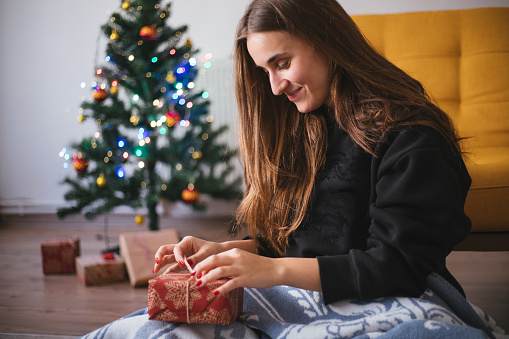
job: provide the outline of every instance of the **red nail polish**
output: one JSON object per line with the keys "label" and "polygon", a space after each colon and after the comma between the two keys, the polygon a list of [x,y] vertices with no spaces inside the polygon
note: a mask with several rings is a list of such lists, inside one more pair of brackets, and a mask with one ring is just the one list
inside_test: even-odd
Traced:
{"label": "red nail polish", "polygon": [[215,296],[219,295],[219,291],[214,291],[214,293],[213,291],[214,295],[217,295]]}
{"label": "red nail polish", "polygon": [[193,266],[194,264],[194,263],[192,259],[188,259],[188,261],[189,265]]}
{"label": "red nail polish", "polygon": [[200,273],[202,272],[198,273],[197,277],[198,279],[202,277],[202,273]]}
{"label": "red nail polish", "polygon": [[201,286],[202,285],[202,281],[200,280],[198,280],[196,284],[196,286]]}
{"label": "red nail polish", "polygon": [[180,267],[184,267],[185,266],[184,262],[180,261],[178,263]]}
{"label": "red nail polish", "polygon": [[191,276],[193,276],[197,273],[195,272],[193,272],[192,271]]}

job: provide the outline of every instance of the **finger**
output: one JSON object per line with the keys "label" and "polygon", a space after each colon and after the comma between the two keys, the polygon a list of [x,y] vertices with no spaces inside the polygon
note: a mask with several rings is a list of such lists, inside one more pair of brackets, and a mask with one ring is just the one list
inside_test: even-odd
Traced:
{"label": "finger", "polygon": [[155,255],[155,260],[156,262],[161,260],[161,258],[165,255],[171,254],[173,253],[173,249],[176,244],[165,244],[167,245],[160,246]]}
{"label": "finger", "polygon": [[210,282],[223,278],[230,278],[236,276],[234,267],[232,266],[221,266],[213,269],[202,276],[201,277],[197,282],[200,281],[202,282],[197,286],[203,286]]}
{"label": "finger", "polygon": [[196,272],[196,277],[199,278],[203,275],[203,272],[211,270],[219,266],[224,266],[233,264],[233,259],[231,255],[227,252],[222,252],[222,253],[211,255],[196,265],[193,272]]}
{"label": "finger", "polygon": [[206,258],[211,255],[210,250],[205,247],[202,247],[195,253],[187,258],[188,263],[193,267],[198,263],[205,259]]}
{"label": "finger", "polygon": [[243,287],[241,282],[239,278],[235,278],[230,280],[229,280],[213,291],[212,293],[217,296],[218,295],[225,295],[237,288]]}
{"label": "finger", "polygon": [[185,267],[184,262],[184,256],[187,254],[191,255],[193,251],[193,237],[189,236],[185,236],[173,249],[173,253],[175,256],[175,260],[179,263],[181,267]]}
{"label": "finger", "polygon": [[164,255],[158,262],[157,260],[154,266],[154,272],[158,272],[160,269],[160,268],[165,266],[175,261],[173,253],[168,255]]}

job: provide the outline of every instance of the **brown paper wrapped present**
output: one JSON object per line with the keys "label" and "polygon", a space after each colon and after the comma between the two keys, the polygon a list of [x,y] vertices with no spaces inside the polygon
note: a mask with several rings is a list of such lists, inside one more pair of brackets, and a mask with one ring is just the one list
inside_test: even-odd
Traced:
{"label": "brown paper wrapped present", "polygon": [[120,234],[119,238],[120,252],[125,261],[130,282],[133,287],[140,286],[147,286],[148,280],[154,277],[152,270],[154,266],[154,260],[156,251],[163,245],[178,242],[178,235],[175,229],[168,229],[159,231],[151,231],[129,232]]}
{"label": "brown paper wrapped present", "polygon": [[236,320],[242,311],[243,303],[243,288],[236,289],[224,295],[214,295],[213,291],[227,281],[227,279],[221,279],[209,282],[204,286],[197,287],[193,276],[189,273],[170,273],[163,274],[149,281],[148,294],[148,311],[149,319],[166,321],[171,322],[215,324],[227,325]]}
{"label": "brown paper wrapped present", "polygon": [[77,275],[80,281],[87,286],[103,285],[127,280],[127,277],[124,260],[118,256],[113,256],[113,259],[107,259],[103,256],[97,255],[92,255],[88,256],[83,256],[76,258]]}
{"label": "brown paper wrapped present", "polygon": [[51,274],[73,274],[76,272],[75,263],[75,258],[80,255],[80,242],[79,238],[72,238],[70,239],[61,239],[44,241],[41,245],[41,253],[43,273],[46,275]]}

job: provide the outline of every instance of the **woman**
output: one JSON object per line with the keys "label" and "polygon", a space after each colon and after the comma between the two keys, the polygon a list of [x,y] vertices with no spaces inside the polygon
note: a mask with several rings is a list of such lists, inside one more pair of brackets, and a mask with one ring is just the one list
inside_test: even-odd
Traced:
{"label": "woman", "polygon": [[425,288],[425,279],[432,272],[439,273],[463,293],[462,288],[445,267],[445,257],[470,231],[470,220],[464,213],[464,203],[471,181],[462,159],[457,136],[448,115],[431,102],[421,84],[384,58],[371,47],[352,20],[335,0],[255,0],[249,6],[238,27],[235,48],[236,92],[240,123],[240,150],[244,167],[246,192],[236,214],[236,224],[248,226],[250,239],[214,243],[187,236],[179,243],[162,246],[155,255],[155,273],[167,264],[182,265],[185,255],[194,266],[198,286],[225,277],[232,278],[215,292],[224,293],[238,287],[267,287],[285,285],[322,292],[326,304],[348,298],[371,298],[395,295],[418,296]]}
{"label": "woman", "polygon": [[[448,116],[431,102],[420,83],[386,60],[371,47],[336,0],[253,0],[238,25],[235,47],[236,98],[240,117],[240,150],[244,166],[245,194],[236,214],[236,229],[246,226],[250,236],[244,239],[217,243],[188,236],[178,243],[161,246],[155,255],[154,272],[171,271],[187,262],[192,266],[198,287],[224,277],[231,279],[213,292],[217,295],[242,286],[246,288],[243,320],[228,327],[207,327],[181,325],[148,320],[145,308],[91,333],[88,337],[155,337],[171,333],[177,337],[200,336],[258,338],[255,328],[269,337],[294,338],[352,337],[370,334],[405,338],[417,332],[413,325],[418,318],[419,331],[437,330],[441,326],[424,322],[430,319],[449,320],[443,333],[426,334],[421,337],[485,337],[481,332],[465,326],[445,307],[419,299],[388,297],[395,296],[420,296],[427,287],[427,277],[433,273],[445,278],[458,292],[447,290],[446,294],[462,296],[463,290],[446,268],[445,257],[470,231],[470,220],[464,213],[464,203],[471,181],[462,159],[459,139]],[[361,299],[360,303],[341,303],[345,299]]]}

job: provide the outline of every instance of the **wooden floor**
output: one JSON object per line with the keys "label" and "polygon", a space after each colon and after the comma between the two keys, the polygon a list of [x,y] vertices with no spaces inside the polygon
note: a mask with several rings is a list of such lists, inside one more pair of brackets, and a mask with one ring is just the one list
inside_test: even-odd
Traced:
{"label": "wooden floor", "polygon": [[[101,287],[85,287],[78,282],[76,276],[43,276],[40,255],[40,243],[45,240],[65,236],[80,236],[83,254],[97,254],[104,246],[104,242],[97,240],[96,234],[103,232],[103,218],[93,222],[86,221],[80,217],[73,217],[61,221],[52,215],[30,215],[28,216],[4,216],[0,223],[0,312],[0,333],[26,333],[68,335],[82,335],[109,322],[146,305],[146,288],[132,288],[127,282]],[[471,301],[491,314],[504,329],[509,329],[509,252],[455,252],[447,259],[450,269],[464,287]],[[162,219],[162,228],[176,228],[181,236],[189,234],[216,241],[231,239],[227,233],[229,218],[185,219]],[[140,230],[138,226],[134,225],[132,216],[115,215],[109,218],[110,234],[115,238],[120,232]]]}

